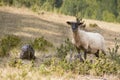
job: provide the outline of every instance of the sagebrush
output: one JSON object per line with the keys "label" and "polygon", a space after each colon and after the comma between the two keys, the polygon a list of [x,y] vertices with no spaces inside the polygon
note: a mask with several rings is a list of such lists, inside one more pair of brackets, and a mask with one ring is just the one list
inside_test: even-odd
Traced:
{"label": "sagebrush", "polygon": [[5,56],[9,54],[10,50],[19,45],[21,41],[21,40],[18,36],[12,35],[8,35],[4,36],[4,37],[0,39],[0,56]]}

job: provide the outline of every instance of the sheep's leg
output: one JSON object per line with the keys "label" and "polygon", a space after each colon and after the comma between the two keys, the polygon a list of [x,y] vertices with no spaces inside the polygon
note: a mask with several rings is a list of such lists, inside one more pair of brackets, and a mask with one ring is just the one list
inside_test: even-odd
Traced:
{"label": "sheep's leg", "polygon": [[106,51],[104,50],[102,50],[102,52],[105,56],[106,55]]}
{"label": "sheep's leg", "polygon": [[87,55],[87,50],[85,50],[84,53],[84,58],[86,61]]}
{"label": "sheep's leg", "polygon": [[95,54],[95,56],[99,58],[99,49]]}
{"label": "sheep's leg", "polygon": [[81,62],[84,62],[84,60],[83,60],[81,55],[80,50],[81,49],[77,48],[78,55],[80,59]]}
{"label": "sheep's leg", "polygon": [[78,55],[80,59],[81,62],[84,62],[84,60],[83,60],[80,52],[79,51]]}
{"label": "sheep's leg", "polygon": [[72,60],[72,50],[70,48],[70,57],[69,62],[73,61]]}

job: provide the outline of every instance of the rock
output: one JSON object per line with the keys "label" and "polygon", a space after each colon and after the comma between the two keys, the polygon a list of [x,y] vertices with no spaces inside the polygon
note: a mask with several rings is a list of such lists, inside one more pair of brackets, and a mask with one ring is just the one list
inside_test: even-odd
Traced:
{"label": "rock", "polygon": [[28,44],[25,45],[21,48],[20,59],[29,59],[27,60],[35,59],[35,52],[32,46]]}

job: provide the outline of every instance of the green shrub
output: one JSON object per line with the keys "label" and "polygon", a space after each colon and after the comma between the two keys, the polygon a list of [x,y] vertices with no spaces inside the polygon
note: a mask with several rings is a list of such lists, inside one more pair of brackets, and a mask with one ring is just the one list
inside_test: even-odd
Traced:
{"label": "green shrub", "polygon": [[57,48],[57,57],[58,57],[63,60],[66,56],[69,52],[70,54],[70,51],[74,51],[75,49],[75,48],[72,43],[71,43],[69,39],[68,39],[64,41],[66,42],[65,43],[60,45],[61,46]]}
{"label": "green shrub", "polygon": [[31,41],[31,45],[35,48],[34,49],[41,51],[48,51],[48,48],[53,48],[54,47],[53,44],[45,39],[43,38],[45,37],[39,37],[41,38],[36,38],[32,43]]}
{"label": "green shrub", "polygon": [[[59,60],[59,61],[55,59],[51,59],[47,61],[49,63],[45,64],[47,63],[44,63],[44,68],[41,70],[45,70],[41,72],[45,72],[45,74],[49,72],[49,73],[51,72],[55,72],[62,75],[63,74],[67,72],[67,73],[70,72],[74,73],[74,74],[91,75],[103,76],[105,74],[109,74],[107,75],[112,74],[120,74],[120,65],[117,63],[107,58],[100,58],[98,59],[97,59],[93,62],[89,61],[91,60],[87,60],[83,63],[78,61],[71,62],[73,63],[68,63],[67,61],[63,60]],[[48,68],[50,69],[47,69]]]}
{"label": "green shrub", "polygon": [[53,5],[51,3],[50,5],[50,1],[49,3],[48,1],[44,3],[42,7],[44,10],[49,11],[53,11]]}
{"label": "green shrub", "polygon": [[0,6],[3,6],[4,5],[3,1],[0,1]]}
{"label": "green shrub", "polygon": [[96,58],[91,61],[92,60],[85,60],[85,62],[81,62],[78,60],[72,61],[74,62],[69,63],[64,59],[67,54],[68,52],[69,54],[70,49],[74,49],[73,50],[75,49],[71,43],[70,44],[69,39],[67,39],[64,44],[63,44],[58,48],[57,49],[57,56],[56,58],[52,58],[48,60],[47,60],[43,63],[46,68],[48,67],[49,69],[49,71],[55,72],[61,75],[62,75],[67,72],[67,73],[70,72],[75,73],[73,74],[92,75],[103,76],[105,74],[113,74],[115,75],[120,74],[120,63],[117,62],[120,62],[120,56],[116,55],[118,51],[118,46],[116,42],[115,41],[115,46],[113,50],[110,49],[109,53],[111,54],[110,57],[110,58],[106,56],[102,56],[102,55],[98,58],[100,59]]}
{"label": "green shrub", "polygon": [[102,17],[104,21],[113,22],[117,21],[116,20],[116,16],[112,13],[108,11],[103,11]]}
{"label": "green shrub", "polygon": [[14,35],[6,35],[8,36],[3,36],[5,37],[1,38],[0,43],[0,56],[4,56],[8,55],[10,50],[18,45],[21,41],[19,37]]}
{"label": "green shrub", "polygon": [[110,55],[110,59],[114,60],[115,61],[120,64],[120,54],[118,52],[120,45],[118,45],[117,40],[117,38],[115,38],[115,41],[114,48],[108,48],[109,53]]}
{"label": "green shrub", "polygon": [[[30,66],[29,64],[23,64],[21,60],[17,59],[11,59],[9,62],[9,66],[11,67],[15,67],[19,69],[22,69],[23,71],[27,69],[27,71],[32,71],[34,72],[38,71],[39,74],[45,75],[54,74],[54,73],[61,76],[65,74],[66,73],[78,74],[87,75],[85,74],[89,75],[93,75],[102,76],[105,74],[110,75],[108,74],[112,75],[110,74],[119,75],[120,73],[120,63],[117,62],[120,61],[120,57],[119,56],[115,56],[118,51],[115,50],[118,50],[117,44],[118,45],[116,41],[115,44],[114,50],[112,50],[110,48],[110,54],[112,54],[112,56],[110,55],[110,58],[106,56],[107,57],[100,57],[99,59],[97,58],[91,61],[92,60],[85,60],[85,62],[81,62],[78,60],[76,60],[70,63],[65,60],[64,58],[66,54],[64,53],[69,53],[69,52],[71,48],[74,52],[75,48],[74,47],[69,40],[68,38],[63,45],[62,43],[63,47],[60,47],[61,51],[59,52],[61,55],[60,54],[58,58],[58,54],[57,52],[57,57],[55,56],[49,59],[47,59],[42,63],[41,63],[39,67],[35,67],[34,64],[34,62],[31,62]],[[27,72],[26,72],[21,75],[22,77],[23,75],[23,77],[27,75]],[[62,60],[60,59],[63,58]]]}
{"label": "green shrub", "polygon": [[39,69],[39,73],[42,74],[47,75],[48,73],[49,75],[51,71],[48,69],[47,68],[43,63],[42,65],[40,65]]}
{"label": "green shrub", "polygon": [[11,59],[8,63],[9,66],[12,67],[19,67],[23,65],[21,64],[23,64],[21,60],[13,58],[14,59]]}
{"label": "green shrub", "polygon": [[99,26],[95,23],[93,24],[89,24],[90,27],[97,27]]}
{"label": "green shrub", "polygon": [[38,5],[35,5],[31,6],[32,11],[36,12],[40,10],[38,9],[40,9]]}

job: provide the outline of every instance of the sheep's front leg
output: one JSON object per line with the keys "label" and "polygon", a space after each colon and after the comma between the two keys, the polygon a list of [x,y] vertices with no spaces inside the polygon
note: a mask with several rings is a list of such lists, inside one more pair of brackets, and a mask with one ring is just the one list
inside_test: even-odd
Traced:
{"label": "sheep's front leg", "polygon": [[90,46],[86,45],[83,47],[84,55],[84,60],[88,59],[87,58],[87,54],[89,51],[88,47]]}
{"label": "sheep's front leg", "polygon": [[69,61],[71,64],[72,60],[72,50],[70,48],[70,57]]}
{"label": "sheep's front leg", "polygon": [[87,55],[87,51],[85,49],[84,54],[84,58],[86,61]]}
{"label": "sheep's front leg", "polygon": [[84,62],[84,60],[83,60],[81,55],[80,50],[81,49],[77,48],[78,56],[79,57],[81,62]]}

